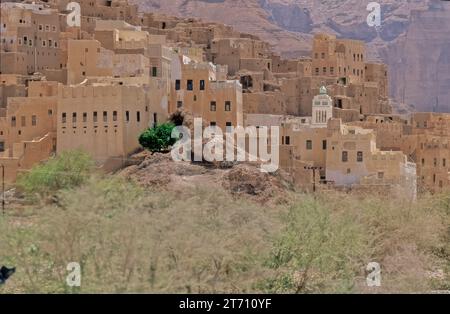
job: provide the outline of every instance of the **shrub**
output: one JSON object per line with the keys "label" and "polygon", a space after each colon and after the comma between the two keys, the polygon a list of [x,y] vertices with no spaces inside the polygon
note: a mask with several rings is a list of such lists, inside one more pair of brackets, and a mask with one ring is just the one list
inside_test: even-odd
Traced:
{"label": "shrub", "polygon": [[94,162],[88,154],[79,150],[64,152],[42,164],[36,166],[19,177],[17,183],[17,187],[21,190],[28,196],[34,197],[38,195],[42,197],[48,196],[62,189],[66,189],[81,185],[88,178],[92,171],[94,166]]}
{"label": "shrub", "polygon": [[172,138],[172,131],[175,126],[173,123],[165,123],[152,128],[148,129],[141,134],[139,138],[139,143],[145,148],[153,152],[160,152],[166,150],[176,142],[176,138]]}

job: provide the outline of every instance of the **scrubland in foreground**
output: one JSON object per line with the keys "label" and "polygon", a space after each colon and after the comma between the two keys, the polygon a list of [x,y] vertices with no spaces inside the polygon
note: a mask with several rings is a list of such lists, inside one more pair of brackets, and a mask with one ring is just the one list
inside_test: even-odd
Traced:
{"label": "scrubland in foreground", "polygon": [[[178,189],[143,186],[117,175],[102,175],[92,170],[92,164],[83,153],[74,152],[35,168],[18,182],[26,203],[19,205],[9,204],[6,215],[0,219],[0,264],[17,267],[17,271],[0,289],[0,293],[96,293],[100,292],[197,293],[261,293],[335,293],[428,292],[450,289],[450,194],[422,196],[415,204],[399,200],[332,192],[320,193],[315,196],[291,191],[280,201],[259,203],[215,186],[209,189],[204,186]],[[66,286],[67,265],[70,261],[80,263],[82,270],[81,288]],[[378,262],[381,266],[381,287],[366,287],[366,267],[369,262]]]}

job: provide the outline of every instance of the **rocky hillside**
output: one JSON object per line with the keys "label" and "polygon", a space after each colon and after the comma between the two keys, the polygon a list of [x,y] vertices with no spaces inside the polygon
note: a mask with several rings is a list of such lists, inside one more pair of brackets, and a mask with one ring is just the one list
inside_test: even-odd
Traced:
{"label": "rocky hillside", "polygon": [[435,0],[378,0],[382,7],[382,26],[377,29],[368,27],[366,20],[368,13],[366,6],[369,1],[351,0],[186,0],[163,1],[159,0],[132,0],[140,5],[143,10],[156,11],[179,16],[197,17],[212,21],[217,21],[236,27],[239,31],[253,33],[274,45],[274,49],[288,57],[307,55],[310,48],[311,35],[321,31],[335,34],[339,37],[343,37],[363,40],[368,43],[371,57],[381,60],[389,65],[391,78],[391,96],[400,102],[406,102],[420,111],[441,111],[450,112],[449,94],[450,90],[450,63],[449,59],[450,33],[444,30],[450,29],[450,2]]}

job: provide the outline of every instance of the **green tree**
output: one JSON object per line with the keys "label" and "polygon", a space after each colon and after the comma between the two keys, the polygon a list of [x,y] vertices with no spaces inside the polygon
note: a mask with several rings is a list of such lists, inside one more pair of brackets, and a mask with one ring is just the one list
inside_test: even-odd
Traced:
{"label": "green tree", "polygon": [[145,148],[153,152],[160,152],[166,150],[171,146],[174,145],[177,140],[176,138],[172,138],[172,132],[175,127],[174,123],[164,123],[153,128],[149,128],[142,133],[139,138],[139,143]]}
{"label": "green tree", "polygon": [[50,159],[44,163],[34,167],[29,171],[19,176],[17,183],[18,188],[24,192],[28,196],[32,197],[39,196],[44,197],[49,196],[62,189],[68,189],[83,184],[91,174],[94,167],[94,163],[91,157],[86,153],[80,150],[63,152],[56,157]]}

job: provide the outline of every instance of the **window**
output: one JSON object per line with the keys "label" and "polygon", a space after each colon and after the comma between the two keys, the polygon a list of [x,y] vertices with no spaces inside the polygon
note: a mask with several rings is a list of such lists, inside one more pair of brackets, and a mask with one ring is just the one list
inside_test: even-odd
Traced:
{"label": "window", "polygon": [[157,67],[152,67],[152,75],[153,77],[157,77],[157,69],[158,71]]}
{"label": "window", "polygon": [[51,108],[50,110],[49,108],[48,112],[48,116],[52,116],[52,112],[53,113]]}
{"label": "window", "polygon": [[45,47],[46,47],[46,42],[44,39],[42,42],[42,46]]}
{"label": "window", "polygon": [[54,45],[55,46],[53,47],[58,48],[58,44],[55,40]]}
{"label": "window", "polygon": [[183,102],[181,101],[177,101],[177,108],[181,108],[183,106]]}
{"label": "window", "polygon": [[45,31],[49,31],[50,29],[49,25],[45,25]]}
{"label": "window", "polygon": [[56,26],[53,25],[52,27],[52,31],[56,32]]}
{"label": "window", "polygon": [[156,127],[157,125],[157,113],[153,113],[153,126]]}
{"label": "window", "polygon": [[117,111],[113,111],[113,121],[117,121]]}
{"label": "window", "polygon": [[322,146],[323,150],[326,150],[327,148],[327,140],[323,140],[322,142]]}
{"label": "window", "polygon": [[210,111],[216,111],[216,102],[215,101],[211,101],[210,106]]}
{"label": "window", "polygon": [[140,111],[138,111],[137,110],[136,115],[137,122],[140,122]]}
{"label": "window", "polygon": [[443,167],[446,167],[446,159],[443,159]]}
{"label": "window", "polygon": [[26,126],[26,117],[25,116],[21,116],[21,126],[24,127]]}
{"label": "window", "polygon": [[73,112],[72,117],[72,123],[76,123],[77,121],[77,113],[75,112]]}
{"label": "window", "polygon": [[32,115],[32,126],[36,126],[37,122],[37,116],[36,115]]}
{"label": "window", "polygon": [[348,162],[348,153],[347,151],[343,151],[342,154],[342,162]]}
{"label": "window", "polygon": [[205,90],[205,80],[200,80],[200,90]]}
{"label": "window", "polygon": [[308,150],[312,150],[312,140],[307,140],[306,143],[306,149]]}
{"label": "window", "polygon": [[358,153],[357,151],[357,162],[363,162],[363,152],[359,151]]}
{"label": "window", "polygon": [[210,122],[210,126],[213,127],[217,126],[216,125],[216,122]]}
{"label": "window", "polygon": [[62,113],[62,123],[66,123],[66,113]]}
{"label": "window", "polygon": [[325,59],[325,53],[321,53],[322,60],[323,59]]}
{"label": "window", "polygon": [[225,101],[225,111],[231,111],[231,102],[229,101]]}
{"label": "window", "polygon": [[86,123],[87,121],[87,114],[85,111],[83,114],[83,122]]}
{"label": "window", "polygon": [[333,75],[334,75],[334,67],[330,67],[330,74]]}
{"label": "window", "polygon": [[286,145],[290,145],[290,136],[286,136],[285,139],[285,143]]}
{"label": "window", "polygon": [[98,122],[98,116],[96,111],[94,112],[93,113],[93,121],[94,123]]}
{"label": "window", "polygon": [[4,152],[4,142],[2,142],[4,141],[0,142],[0,152]]}
{"label": "window", "polygon": [[188,91],[192,91],[193,89],[193,80],[187,80],[187,89]]}
{"label": "window", "polygon": [[107,111],[103,111],[103,122],[105,122],[106,123],[108,119],[107,116]]}
{"label": "window", "polygon": [[129,111],[126,111],[126,122],[129,122],[130,116],[129,115]]}
{"label": "window", "polygon": [[327,72],[327,68],[325,67],[323,67],[323,74],[326,74]]}
{"label": "window", "polygon": [[319,75],[319,68],[315,68],[315,74],[318,75]]}
{"label": "window", "polygon": [[226,122],[226,126],[227,128],[232,127],[232,123],[230,122]]}
{"label": "window", "polygon": [[52,47],[52,40],[49,40],[48,42],[48,46],[51,47]]}
{"label": "window", "polygon": [[176,80],[175,84],[175,88],[176,90],[180,90],[181,88],[181,81],[180,80]]}

